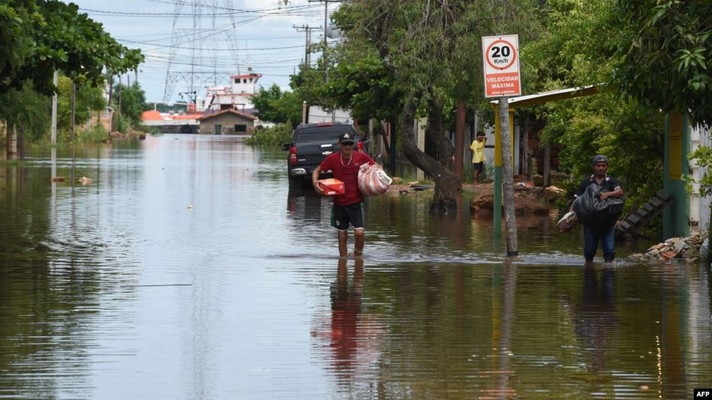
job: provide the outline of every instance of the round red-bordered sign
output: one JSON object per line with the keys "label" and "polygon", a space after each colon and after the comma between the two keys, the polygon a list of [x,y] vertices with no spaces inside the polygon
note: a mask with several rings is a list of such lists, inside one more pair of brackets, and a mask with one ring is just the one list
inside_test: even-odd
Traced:
{"label": "round red-bordered sign", "polygon": [[[486,60],[488,64],[493,68],[500,70],[504,70],[509,68],[514,65],[517,59],[517,50],[515,46],[511,43],[507,41],[502,39],[498,39],[493,42],[487,47],[486,54]],[[499,59],[501,57],[512,57],[508,59],[506,63],[498,65],[495,64],[495,59]],[[497,47],[494,56],[492,53],[494,46],[498,44],[498,43],[502,43],[504,45]],[[511,51],[511,54],[504,54],[504,53]]]}

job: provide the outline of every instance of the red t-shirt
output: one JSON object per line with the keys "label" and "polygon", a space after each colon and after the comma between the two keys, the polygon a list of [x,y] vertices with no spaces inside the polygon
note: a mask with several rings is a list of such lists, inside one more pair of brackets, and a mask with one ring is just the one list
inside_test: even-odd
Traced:
{"label": "red t-shirt", "polygon": [[351,205],[365,200],[358,187],[358,172],[361,165],[366,164],[375,164],[374,160],[366,154],[358,151],[353,151],[351,159],[343,158],[340,152],[333,153],[325,158],[320,165],[321,171],[325,172],[331,170],[335,179],[339,179],[344,183],[345,193],[341,195],[334,196],[334,204],[339,205]]}

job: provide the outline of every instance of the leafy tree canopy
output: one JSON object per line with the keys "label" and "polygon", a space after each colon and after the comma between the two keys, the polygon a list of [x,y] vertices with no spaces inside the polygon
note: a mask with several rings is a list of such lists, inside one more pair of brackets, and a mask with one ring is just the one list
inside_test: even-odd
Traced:
{"label": "leafy tree canopy", "polygon": [[[97,87],[81,86],[75,86],[74,115],[76,125],[81,125],[87,122],[92,116],[92,110],[102,110],[106,105],[101,89]],[[71,128],[72,122],[72,103],[71,99],[72,91],[72,81],[67,77],[63,76],[59,78],[58,91],[58,122],[57,120],[58,129],[67,131]]]}
{"label": "leafy tree canopy", "polygon": [[651,0],[629,1],[619,0],[620,18],[616,26],[627,27],[626,33],[631,40],[618,42],[618,53],[622,60],[613,79],[623,93],[636,99],[647,106],[661,109],[666,112],[688,113],[692,122],[699,123],[712,121],[712,79],[709,74],[712,69],[712,1]]}
{"label": "leafy tree canopy", "polygon": [[11,89],[4,92],[0,90],[0,119],[5,119],[12,122],[12,127],[16,128],[18,132],[30,139],[36,139],[49,132],[51,121],[51,117],[49,111],[51,104],[50,100],[47,96],[37,93],[30,81],[26,81],[22,87],[17,89]]}
{"label": "leafy tree canopy", "polygon": [[135,69],[144,59],[139,50],[128,49],[114,40],[110,35],[103,31],[102,25],[92,20],[84,13],[79,13],[77,4],[69,4],[56,0],[6,0],[0,7],[0,93],[12,88],[22,88],[25,81],[33,81],[35,90],[41,93],[51,94],[53,90],[52,83],[52,73],[57,70],[77,81],[97,85],[103,81],[102,70],[107,69],[116,73],[122,73]]}
{"label": "leafy tree canopy", "polygon": [[[549,103],[521,110],[520,119],[533,113],[536,119],[546,122],[539,135],[543,142],[559,146],[559,169],[572,174],[568,189],[572,191],[581,179],[592,173],[590,161],[593,155],[604,152],[611,160],[610,172],[621,179],[632,205],[639,199],[646,199],[662,186],[662,172],[658,163],[663,157],[664,115],[655,108],[650,108],[630,98],[621,98],[609,83],[621,60],[615,53],[619,44],[628,40],[627,27],[616,25],[618,12],[617,0],[604,0],[593,2],[585,0],[556,0],[548,3],[538,16],[545,26],[530,42],[524,43],[521,51],[523,73],[528,92],[532,93],[572,87],[595,85],[599,87],[599,94],[590,97]],[[629,143],[636,143],[636,151],[631,152]]]}
{"label": "leafy tree canopy", "polygon": [[278,85],[274,84],[269,88],[262,90],[252,97],[252,102],[258,110],[258,115],[261,120],[278,124],[283,123],[289,123],[295,126],[301,122],[302,116],[302,102],[295,93],[287,91],[282,91]]}
{"label": "leafy tree canopy", "polygon": [[318,68],[301,67],[299,73],[291,76],[291,85],[299,97],[310,104],[317,104],[328,110],[340,108],[350,110],[354,118],[363,120],[371,118],[386,120],[395,120],[402,105],[402,100],[404,93],[394,82],[394,78],[389,70],[385,68],[374,48],[352,40],[337,45],[331,55],[334,59],[333,65],[329,69],[328,83],[324,78],[323,61]]}
{"label": "leafy tree canopy", "polygon": [[143,112],[149,109],[149,107],[146,103],[144,91],[140,87],[137,81],[128,86],[119,84],[114,87],[114,93],[118,94],[113,100],[115,109],[119,111],[121,115],[129,119],[132,126],[136,126],[140,125],[142,121],[141,117]]}

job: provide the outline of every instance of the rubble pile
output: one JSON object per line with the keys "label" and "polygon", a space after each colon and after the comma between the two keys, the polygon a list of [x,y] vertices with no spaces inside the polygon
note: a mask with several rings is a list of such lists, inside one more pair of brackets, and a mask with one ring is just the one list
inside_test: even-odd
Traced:
{"label": "rubble pile", "polygon": [[696,232],[688,237],[677,237],[668,239],[661,243],[652,246],[643,254],[634,254],[628,257],[633,260],[660,260],[665,261],[675,259],[683,259],[689,262],[695,262],[699,260],[701,248],[708,234],[703,234]]}
{"label": "rubble pile", "polygon": [[[530,182],[520,182],[514,186],[515,194],[514,192],[515,212],[518,215],[551,215],[551,210],[555,208],[555,204],[558,199],[565,197],[565,191],[552,185],[546,188],[535,186]],[[477,185],[478,195],[474,197],[470,207],[473,212],[487,211],[490,212],[494,209],[494,187],[492,183]]]}

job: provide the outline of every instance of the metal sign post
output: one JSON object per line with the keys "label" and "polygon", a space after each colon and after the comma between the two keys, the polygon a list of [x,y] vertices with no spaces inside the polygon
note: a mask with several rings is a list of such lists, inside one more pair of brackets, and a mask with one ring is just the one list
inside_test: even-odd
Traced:
{"label": "metal sign post", "polygon": [[[498,97],[499,108],[495,141],[496,145],[494,195],[493,213],[494,219],[494,231],[496,236],[501,233],[501,204],[504,203],[505,219],[507,235],[507,256],[518,256],[513,179],[512,140],[510,115],[507,96],[521,96],[521,85],[519,68],[518,43],[518,35],[506,35],[504,36],[491,36],[482,38],[483,66],[485,89],[485,97]],[[502,203],[502,190],[504,190],[504,200]]]}

